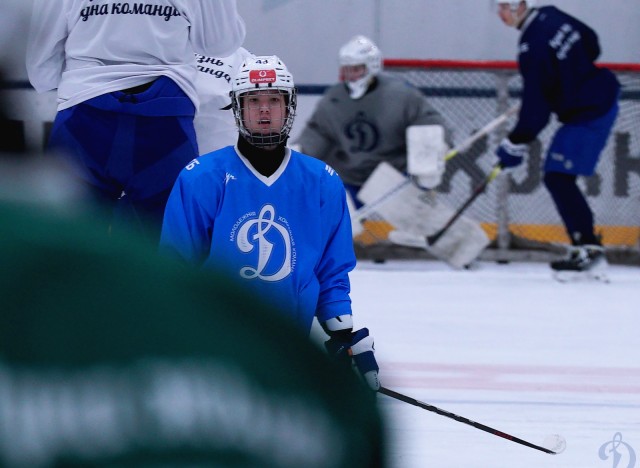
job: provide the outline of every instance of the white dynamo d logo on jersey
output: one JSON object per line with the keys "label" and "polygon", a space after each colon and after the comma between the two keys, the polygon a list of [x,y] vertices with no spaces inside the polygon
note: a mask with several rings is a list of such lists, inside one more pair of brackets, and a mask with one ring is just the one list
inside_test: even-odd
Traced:
{"label": "white dynamo d logo on jersey", "polygon": [[[292,242],[289,230],[286,226],[276,221],[275,208],[271,205],[265,205],[260,212],[257,219],[248,219],[239,227],[237,235],[236,244],[241,252],[248,253],[254,249],[254,244],[257,239],[258,255],[258,263],[256,268],[245,266],[239,271],[242,278],[249,279],[258,278],[265,281],[279,281],[287,277],[292,271]],[[280,263],[273,263],[281,265],[280,269],[274,273],[269,275],[263,274],[265,268],[269,265],[273,250],[273,244],[267,240],[265,236],[273,227],[279,233],[283,243],[284,251],[284,257]],[[255,226],[258,228],[256,234],[249,235],[250,229]]]}

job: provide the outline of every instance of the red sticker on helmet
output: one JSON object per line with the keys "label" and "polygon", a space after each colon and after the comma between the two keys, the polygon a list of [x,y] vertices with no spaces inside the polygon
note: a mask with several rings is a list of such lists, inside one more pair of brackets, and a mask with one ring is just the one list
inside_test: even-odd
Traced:
{"label": "red sticker on helmet", "polygon": [[249,74],[249,79],[251,83],[272,83],[276,81],[276,74],[275,70],[271,69],[269,70],[251,70]]}

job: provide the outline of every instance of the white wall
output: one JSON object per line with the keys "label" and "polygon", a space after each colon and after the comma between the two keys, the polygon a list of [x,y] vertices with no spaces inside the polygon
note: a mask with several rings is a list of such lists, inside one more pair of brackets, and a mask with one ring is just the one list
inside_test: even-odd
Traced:
{"label": "white wall", "polygon": [[[495,60],[514,60],[518,33],[502,24],[492,6],[494,0],[238,0],[238,7],[247,25],[246,47],[256,54],[278,54],[291,69],[298,84],[331,84],[337,79],[337,52],[340,46],[355,34],[362,33],[377,41],[386,58]],[[539,4],[552,3],[579,17],[596,29],[600,37],[603,53],[601,60],[609,62],[640,63],[640,0],[539,0]],[[37,96],[33,93],[12,92],[17,101],[22,103],[19,119],[29,120],[52,119],[55,109],[55,93]],[[320,96],[307,95],[300,98],[297,117],[292,133],[293,140],[299,134]],[[3,52],[17,58],[23,59],[27,28],[25,23],[14,32],[13,46]],[[27,14],[31,7],[32,0],[0,0],[4,6],[15,6]],[[9,70],[9,79],[26,81],[24,64],[19,62]]]}
{"label": "white wall", "polygon": [[24,59],[26,48],[27,36],[29,17],[31,10],[32,0],[0,0],[0,61],[7,79],[12,80],[27,80],[27,76]]}
{"label": "white wall", "polygon": [[[278,54],[289,67],[299,84],[330,84],[337,78],[337,52],[340,46],[355,34],[364,34],[376,41],[387,58],[490,60],[515,60],[518,32],[503,25],[492,8],[493,0],[238,0],[239,9],[247,25],[246,47],[256,54]],[[538,5],[553,4],[586,22],[599,33],[603,52],[600,61],[609,62],[640,63],[640,0],[539,0]]]}

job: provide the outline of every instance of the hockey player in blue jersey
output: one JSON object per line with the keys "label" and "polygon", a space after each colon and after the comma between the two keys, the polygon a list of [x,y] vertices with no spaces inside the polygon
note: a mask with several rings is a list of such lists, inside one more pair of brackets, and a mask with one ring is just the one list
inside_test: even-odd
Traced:
{"label": "hockey player in blue jersey", "polygon": [[536,138],[549,121],[551,114],[555,114],[562,125],[555,134],[547,151],[544,166],[544,182],[554,202],[573,245],[567,258],[552,262],[550,267],[557,272],[594,272],[606,266],[606,257],[600,241],[594,230],[594,216],[584,195],[576,183],[577,176],[592,176],[600,155],[605,146],[618,112],[619,83],[612,71],[594,64],[601,52],[597,35],[589,26],[553,6],[534,7],[534,0],[497,0],[499,16],[505,24],[520,30],[518,62],[524,85],[518,122],[496,150],[502,167],[507,169],[520,165],[527,153],[527,144]]}
{"label": "hockey player in blue jersey", "polygon": [[274,307],[286,314],[308,334],[315,316],[329,336],[326,349],[342,362],[351,364],[351,358],[369,385],[375,390],[379,389],[378,368],[374,355],[373,340],[366,328],[353,332],[349,274],[356,264],[352,239],[351,225],[343,182],[332,168],[319,160],[287,148],[286,142],[294,120],[296,107],[296,90],[291,74],[277,56],[258,56],[245,59],[232,83],[231,100],[239,135],[237,143],[194,159],[180,174],[167,202],[161,238],[161,249],[199,267],[221,269],[243,281]]}

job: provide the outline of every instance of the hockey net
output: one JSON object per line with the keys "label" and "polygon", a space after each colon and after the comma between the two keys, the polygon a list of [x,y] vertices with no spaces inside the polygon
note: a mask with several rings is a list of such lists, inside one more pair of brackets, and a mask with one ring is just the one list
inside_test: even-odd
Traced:
{"label": "hockey net", "polygon": [[[615,72],[622,85],[620,111],[611,136],[601,157],[594,176],[578,179],[594,212],[596,228],[608,250],[637,251],[640,244],[640,64],[605,64]],[[519,102],[522,84],[515,62],[440,61],[387,59],[384,64],[386,72],[396,75],[422,90],[432,104],[443,116],[453,135],[454,144],[458,144],[493,119]],[[497,178],[465,213],[480,223],[499,250],[525,248],[557,250],[559,246],[570,242],[548,192],[542,183],[541,164],[550,141],[559,123],[553,119],[530,147],[528,163],[519,167],[508,176],[504,174]],[[516,113],[502,126],[447,162],[445,176],[436,191],[453,207],[460,206],[480,183],[495,162],[494,150],[515,122]]]}

